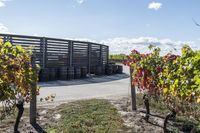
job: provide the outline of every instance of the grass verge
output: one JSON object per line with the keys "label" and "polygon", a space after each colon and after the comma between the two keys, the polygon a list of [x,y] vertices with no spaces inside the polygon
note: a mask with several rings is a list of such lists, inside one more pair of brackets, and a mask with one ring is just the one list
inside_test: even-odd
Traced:
{"label": "grass verge", "polygon": [[47,132],[52,133],[58,133],[62,132],[69,133],[86,133],[91,132],[96,133],[94,132],[103,133],[113,133],[122,128],[123,122],[118,113],[116,108],[107,101],[105,100],[101,100],[93,99],[91,100],[79,101],[59,106],[61,107],[58,112],[61,116],[61,117],[57,123],[52,124],[47,128]]}

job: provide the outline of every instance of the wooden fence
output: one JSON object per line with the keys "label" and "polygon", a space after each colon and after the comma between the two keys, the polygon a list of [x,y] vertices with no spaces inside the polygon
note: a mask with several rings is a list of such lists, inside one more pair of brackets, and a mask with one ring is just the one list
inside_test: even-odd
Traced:
{"label": "wooden fence", "polygon": [[35,55],[36,55],[36,63],[40,65],[42,69],[43,68],[56,68],[68,66],[79,67],[83,66],[88,68],[88,73],[93,73],[96,66],[102,66],[108,64],[109,47],[105,45],[90,42],[86,42],[70,40],[53,38],[43,37],[28,36],[9,34],[0,34],[0,39],[1,37],[4,41],[4,42],[8,41],[12,43],[13,45],[17,45],[18,44],[24,47],[33,46]]}

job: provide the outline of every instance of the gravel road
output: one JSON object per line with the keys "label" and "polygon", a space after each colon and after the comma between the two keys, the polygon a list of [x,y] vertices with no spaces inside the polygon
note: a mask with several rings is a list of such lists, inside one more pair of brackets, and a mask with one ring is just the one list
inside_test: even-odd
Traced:
{"label": "gravel road", "polygon": [[[124,70],[124,74],[118,74],[110,76],[108,76],[94,77],[80,80],[64,81],[55,81],[46,83],[42,83],[38,84],[41,86],[40,93],[38,97],[38,106],[56,106],[62,103],[63,103],[76,100],[84,99],[99,98],[112,99],[127,96],[130,94],[130,84],[129,73],[129,69],[127,66],[123,66]],[[40,102],[40,99],[52,94],[56,96],[53,102],[47,101],[49,102]]]}

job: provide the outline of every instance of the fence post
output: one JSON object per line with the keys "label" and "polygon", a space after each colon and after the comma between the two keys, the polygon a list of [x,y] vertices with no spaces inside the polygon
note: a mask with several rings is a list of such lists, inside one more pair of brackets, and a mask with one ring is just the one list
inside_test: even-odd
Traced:
{"label": "fence post", "polygon": [[100,45],[100,65],[104,66],[103,65],[103,57],[102,50],[103,52],[102,48],[102,45]]}
{"label": "fence post", "polygon": [[136,103],[136,91],[135,87],[132,83],[132,78],[133,80],[132,75],[133,70],[131,69],[131,65],[130,67],[130,77],[131,91],[131,103],[132,111],[136,111],[137,110]]}
{"label": "fence post", "polygon": [[91,74],[90,76],[91,73],[91,45],[92,44],[88,43],[88,73],[90,78]]}
{"label": "fence post", "polygon": [[44,38],[40,38],[40,50],[41,56],[40,57],[40,61],[43,61],[41,62],[40,63],[42,66],[42,68],[45,68],[45,45]]}
{"label": "fence post", "polygon": [[109,62],[109,47],[107,45],[107,65]]}
{"label": "fence post", "polygon": [[6,36],[4,36],[3,38],[4,44],[7,40],[6,39]]}
{"label": "fence post", "polygon": [[[36,123],[37,108],[37,104],[36,106],[37,102],[36,94],[37,84],[35,83],[33,84],[32,85],[31,95],[30,106],[30,117],[29,115],[30,119],[30,124],[35,125]],[[32,62],[31,60],[32,66],[34,69],[36,67],[35,60],[35,55],[32,56]]]}
{"label": "fence post", "polygon": [[12,36],[9,36],[9,41],[12,45],[13,43]]}
{"label": "fence post", "polygon": [[5,42],[9,42],[12,43],[12,39],[11,35],[7,35],[5,39]]}
{"label": "fence post", "polygon": [[46,68],[47,66],[47,59],[48,61],[47,56],[47,40],[44,36],[43,38],[43,42],[44,50],[44,66],[42,67]]}
{"label": "fence post", "polygon": [[73,41],[70,40],[69,43],[69,66],[72,67],[73,65]]}

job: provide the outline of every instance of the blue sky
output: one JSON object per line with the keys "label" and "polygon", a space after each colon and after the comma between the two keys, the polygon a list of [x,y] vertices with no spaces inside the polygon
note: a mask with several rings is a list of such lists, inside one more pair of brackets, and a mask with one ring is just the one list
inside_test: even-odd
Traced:
{"label": "blue sky", "polygon": [[[151,43],[152,39],[157,43],[161,43],[164,39],[168,43],[172,43],[176,45],[181,45],[181,43],[188,42],[197,47],[200,47],[196,44],[200,43],[200,27],[197,27],[192,20],[193,17],[200,24],[200,0],[0,0],[0,32],[8,32],[25,35],[34,35],[55,37],[64,38],[82,38],[102,42],[107,44],[114,48],[116,44],[120,48],[127,49],[127,43],[134,44],[136,43],[129,41],[134,41],[142,43]],[[120,41],[114,44],[113,44],[116,40]],[[125,52],[119,50],[116,52]],[[128,49],[131,49],[131,44]]]}

